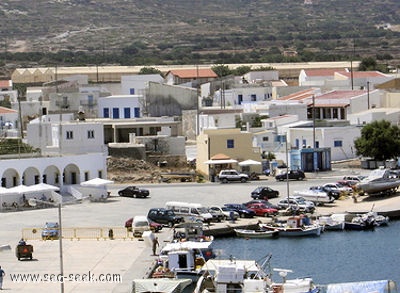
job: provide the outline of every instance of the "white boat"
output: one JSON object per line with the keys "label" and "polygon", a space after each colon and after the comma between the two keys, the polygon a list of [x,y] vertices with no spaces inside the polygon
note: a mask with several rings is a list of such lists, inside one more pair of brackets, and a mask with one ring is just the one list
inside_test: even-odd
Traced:
{"label": "white boat", "polygon": [[314,189],[310,189],[299,191],[294,191],[294,195],[303,197],[306,200],[314,202],[316,204],[332,203],[336,199],[332,196],[331,196],[325,191],[319,188],[312,188]]}
{"label": "white boat", "polygon": [[345,224],[344,220],[335,219],[334,217],[330,216],[319,216],[317,220],[320,225],[323,226],[323,230],[325,231],[330,230],[344,230]]}
{"label": "white boat", "polygon": [[283,277],[283,282],[277,283],[272,281],[272,272],[266,272],[266,265],[269,261],[269,257],[264,263],[260,264],[253,260],[239,260],[232,258],[228,259],[214,259],[207,261],[203,268],[204,274],[198,279],[194,293],[221,292],[249,293],[252,292],[289,292],[293,293],[304,292],[313,292],[316,288],[311,278],[286,279],[287,274],[291,270],[279,270],[279,275]]}
{"label": "white boat", "polygon": [[389,169],[377,169],[372,171],[368,176],[358,183],[356,184],[356,188],[369,195],[382,195],[395,193],[397,189],[400,185],[400,178],[393,177]]}
{"label": "white boat", "polygon": [[251,238],[275,238],[279,236],[279,232],[278,231],[266,230],[263,229],[259,230],[239,229],[234,229],[235,232],[238,237]]}
{"label": "white boat", "polygon": [[264,224],[260,224],[261,227],[267,230],[275,231],[279,231],[279,236],[289,237],[312,236],[319,236],[323,230],[323,226],[317,223],[312,224],[308,217],[302,216],[295,216],[287,219],[287,223]]}
{"label": "white boat", "polygon": [[203,264],[209,259],[215,257],[211,246],[213,241],[186,241],[182,242],[177,242],[169,243],[163,247],[159,255],[160,265],[155,270],[152,276],[155,278],[167,277],[180,278],[188,278],[196,281],[199,276],[198,274]]}

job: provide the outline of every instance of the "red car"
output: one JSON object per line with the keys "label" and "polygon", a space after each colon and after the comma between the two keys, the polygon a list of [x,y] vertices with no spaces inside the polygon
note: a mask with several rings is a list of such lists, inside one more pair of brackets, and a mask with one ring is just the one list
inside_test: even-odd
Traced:
{"label": "red car", "polygon": [[278,214],[278,210],[273,208],[268,207],[265,205],[261,203],[255,203],[247,206],[248,209],[253,210],[256,214],[256,216],[265,216],[263,217],[273,216]]}

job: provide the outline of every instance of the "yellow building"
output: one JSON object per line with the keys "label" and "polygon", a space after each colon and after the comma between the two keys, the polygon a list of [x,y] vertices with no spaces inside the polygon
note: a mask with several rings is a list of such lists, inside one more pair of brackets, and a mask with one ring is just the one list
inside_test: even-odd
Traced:
{"label": "yellow building", "polygon": [[[261,151],[259,147],[252,147],[253,136],[252,133],[235,128],[237,129],[212,129],[204,130],[197,138],[197,152],[196,165],[197,171],[211,178],[213,174],[217,175],[221,169],[232,169],[241,170],[245,169],[246,173],[251,172],[261,173],[262,168],[261,164]],[[240,166],[239,163],[247,160],[252,160],[260,163],[259,165]]]}

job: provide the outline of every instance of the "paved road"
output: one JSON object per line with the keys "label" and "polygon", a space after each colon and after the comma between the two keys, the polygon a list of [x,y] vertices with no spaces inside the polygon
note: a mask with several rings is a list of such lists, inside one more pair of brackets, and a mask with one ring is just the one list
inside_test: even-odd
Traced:
{"label": "paved road", "polygon": [[[288,185],[284,182],[277,182],[272,179],[245,183],[233,183],[229,184],[209,183],[200,184],[192,183],[141,185],[150,189],[152,197],[144,199],[119,198],[116,193],[123,185],[114,185],[108,186],[112,196],[107,202],[101,203],[86,202],[79,204],[64,206],[62,210],[63,227],[108,227],[123,226],[126,219],[137,215],[146,214],[150,207],[163,207],[166,202],[172,200],[198,202],[207,205],[220,205],[230,202],[240,203],[250,200],[250,193],[257,185],[268,185],[280,191],[281,197],[287,195]],[[65,282],[65,292],[130,292],[131,280],[137,278],[142,278],[152,265],[155,259],[151,254],[151,249],[144,241],[134,240],[74,240],[64,239],[63,244],[64,275],[92,273],[97,278],[101,273],[110,277],[114,274],[121,276],[123,283],[102,283],[98,282],[80,283],[70,280]],[[51,282],[31,283],[12,282],[9,275],[21,273],[27,274],[38,273],[42,278],[46,274],[59,274],[60,268],[59,241],[31,241],[34,247],[34,261],[18,261],[14,254],[14,247],[20,238],[22,229],[27,228],[42,227],[46,221],[58,221],[58,208],[50,209],[0,213],[0,245],[8,244],[12,246],[12,251],[0,251],[0,264],[7,273],[4,283],[4,289],[20,292],[39,292],[45,290],[49,292],[56,292],[60,290],[60,284]],[[318,207],[318,213],[342,212],[356,209],[363,210],[370,210],[374,202],[368,201],[362,201],[356,204],[350,199],[346,199],[330,206]],[[315,179],[309,179],[302,182],[289,182],[289,193],[297,189],[304,189],[311,185],[334,181],[343,175],[332,172],[323,174],[314,175]],[[398,206],[396,197],[383,200],[375,201],[375,210],[384,209],[392,209]],[[159,234],[161,245],[170,239],[170,230],[166,228]],[[279,199],[272,199],[273,203]]]}

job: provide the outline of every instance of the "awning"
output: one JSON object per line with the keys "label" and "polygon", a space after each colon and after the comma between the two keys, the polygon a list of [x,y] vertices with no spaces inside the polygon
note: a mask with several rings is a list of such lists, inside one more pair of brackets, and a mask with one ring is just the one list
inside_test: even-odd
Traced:
{"label": "awning", "polygon": [[95,178],[88,181],[83,182],[79,185],[84,186],[94,186],[96,187],[114,183],[114,181],[104,179],[100,178]]}
{"label": "awning", "polygon": [[261,165],[261,162],[256,161],[252,160],[244,160],[246,161],[239,162],[238,165],[241,166],[259,165]]}
{"label": "awning", "polygon": [[208,160],[203,163],[206,164],[211,165],[224,164],[236,163],[239,161],[232,159],[223,159],[221,160]]}

